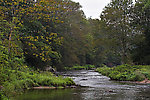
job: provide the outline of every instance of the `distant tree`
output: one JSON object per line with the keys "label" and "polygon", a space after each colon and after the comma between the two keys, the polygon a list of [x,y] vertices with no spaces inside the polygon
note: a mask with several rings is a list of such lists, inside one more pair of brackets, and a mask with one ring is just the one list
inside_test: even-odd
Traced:
{"label": "distant tree", "polygon": [[89,62],[90,62],[95,65],[99,65],[103,63],[105,59],[105,55],[104,51],[105,53],[104,45],[105,47],[104,38],[104,34],[102,33],[100,27],[101,29],[100,20],[98,19],[90,19],[92,18],[88,19],[88,20],[90,24],[90,26],[91,34],[90,34],[92,38],[89,38],[90,41],[91,39],[91,43],[89,45],[89,49],[90,49],[86,56],[87,56],[88,63]]}
{"label": "distant tree", "polygon": [[121,63],[123,64],[127,63],[131,63],[130,50],[132,49],[132,45],[133,35],[132,27],[130,27],[130,9],[132,5],[132,0],[112,0],[111,3],[110,3],[105,7],[103,12],[102,12],[100,17],[102,22],[104,26],[105,33],[110,44],[109,49],[110,50],[114,52],[114,54],[118,54],[121,58]]}
{"label": "distant tree", "polygon": [[149,29],[150,25],[150,0],[137,0],[134,7],[133,7],[131,16],[132,18],[132,24],[130,25],[134,26],[134,29],[138,30],[140,34],[135,35],[137,36],[137,38],[135,43],[135,47],[132,52],[133,56],[133,61],[137,64],[150,64],[150,27]]}
{"label": "distant tree", "polygon": [[86,36],[89,32],[86,30],[88,29],[87,26],[88,22],[85,18],[85,16],[83,12],[80,8],[81,8],[81,5],[78,3],[74,3],[76,2],[66,0],[67,1],[63,1],[67,3],[67,4],[63,6],[66,6],[64,7],[69,9],[62,17],[64,23],[58,24],[56,25],[56,29],[57,33],[59,33],[58,35],[63,37],[64,39],[63,44],[61,49],[60,47],[60,51],[62,55],[62,59],[60,64],[56,66],[72,66],[76,64],[81,64],[81,65],[86,63],[86,59],[85,57],[87,50],[86,45],[85,47],[86,41]]}

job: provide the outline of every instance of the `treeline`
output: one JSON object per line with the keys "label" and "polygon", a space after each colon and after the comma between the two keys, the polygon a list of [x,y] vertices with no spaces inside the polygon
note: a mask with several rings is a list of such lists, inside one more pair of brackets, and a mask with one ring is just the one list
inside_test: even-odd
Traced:
{"label": "treeline", "polygon": [[29,0],[0,0],[0,61],[0,65],[1,69],[9,67],[18,69],[26,65],[36,69],[43,69],[49,66],[56,67],[57,69],[61,69],[64,67],[72,66],[77,64],[82,65],[90,64],[98,66],[102,64],[106,64],[110,66],[121,64],[149,64],[150,60],[150,28],[149,30],[150,22],[150,4],[149,0],[137,0],[135,4],[130,0],[112,0],[104,9],[100,16],[100,19],[87,19],[84,14],[79,3],[74,2],[70,0],[35,0],[37,1]]}
{"label": "treeline", "polygon": [[111,0],[111,3],[110,3],[105,7],[103,12],[102,12],[100,17],[101,19],[101,26],[104,36],[108,39],[106,39],[109,45],[107,45],[109,49],[110,55],[111,56],[112,56],[114,60],[111,61],[115,61],[116,58],[120,60],[117,60],[122,64],[150,64],[150,59],[149,61],[150,54],[149,50],[150,46],[150,41],[149,37],[150,31],[149,27],[150,25],[150,16],[149,18],[150,12],[150,1],[148,0],[136,0],[136,2],[134,4],[132,0]]}

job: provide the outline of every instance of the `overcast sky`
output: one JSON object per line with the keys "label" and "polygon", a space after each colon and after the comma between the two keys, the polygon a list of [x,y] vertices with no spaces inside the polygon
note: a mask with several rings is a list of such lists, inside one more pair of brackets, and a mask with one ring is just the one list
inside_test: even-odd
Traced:
{"label": "overcast sky", "polygon": [[74,0],[72,1],[79,2],[82,7],[82,9],[84,12],[87,18],[89,17],[94,18],[99,18],[100,14],[105,6],[109,3],[110,3],[110,0]]}

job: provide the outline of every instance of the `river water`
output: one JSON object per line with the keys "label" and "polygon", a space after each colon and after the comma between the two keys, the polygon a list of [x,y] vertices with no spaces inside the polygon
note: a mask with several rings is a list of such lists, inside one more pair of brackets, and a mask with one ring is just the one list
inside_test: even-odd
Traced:
{"label": "river water", "polygon": [[61,72],[61,76],[62,75],[65,77],[70,77],[74,80],[76,84],[81,85],[81,87],[64,89],[43,90],[31,90],[27,91],[22,95],[18,96],[13,99],[18,100],[150,100],[150,85],[143,85],[122,83],[114,81],[109,81],[111,80],[107,77],[102,75],[97,72],[95,72],[92,70],[81,70],[79,71],[73,71]]}

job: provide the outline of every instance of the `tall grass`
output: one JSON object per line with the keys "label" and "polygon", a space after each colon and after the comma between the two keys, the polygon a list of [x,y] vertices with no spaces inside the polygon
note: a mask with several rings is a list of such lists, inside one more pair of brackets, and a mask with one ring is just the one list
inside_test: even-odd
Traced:
{"label": "tall grass", "polygon": [[83,66],[77,65],[72,66],[74,67],[66,67],[63,69],[68,70],[83,70],[81,69],[89,70],[95,68],[95,66],[93,65],[87,65],[89,64]]}
{"label": "tall grass", "polygon": [[56,76],[54,75],[50,72],[42,72],[26,70],[17,70],[6,68],[5,70],[4,68],[2,72],[1,70],[0,79],[0,86],[1,84],[3,88],[1,90],[0,89],[1,93],[0,95],[4,97],[4,95],[9,96],[7,97],[11,96],[21,93],[26,89],[29,89],[33,87],[44,86],[54,87],[58,87],[62,86],[63,87],[70,86],[75,84],[72,79],[68,78],[64,78],[61,76]]}
{"label": "tall grass", "polygon": [[124,65],[120,65],[112,68],[106,67],[101,67],[96,69],[96,71],[97,71],[104,75],[109,77],[113,80],[126,81],[141,81],[145,79],[149,79],[150,81],[150,66],[142,65],[137,65],[131,66],[126,64]]}

